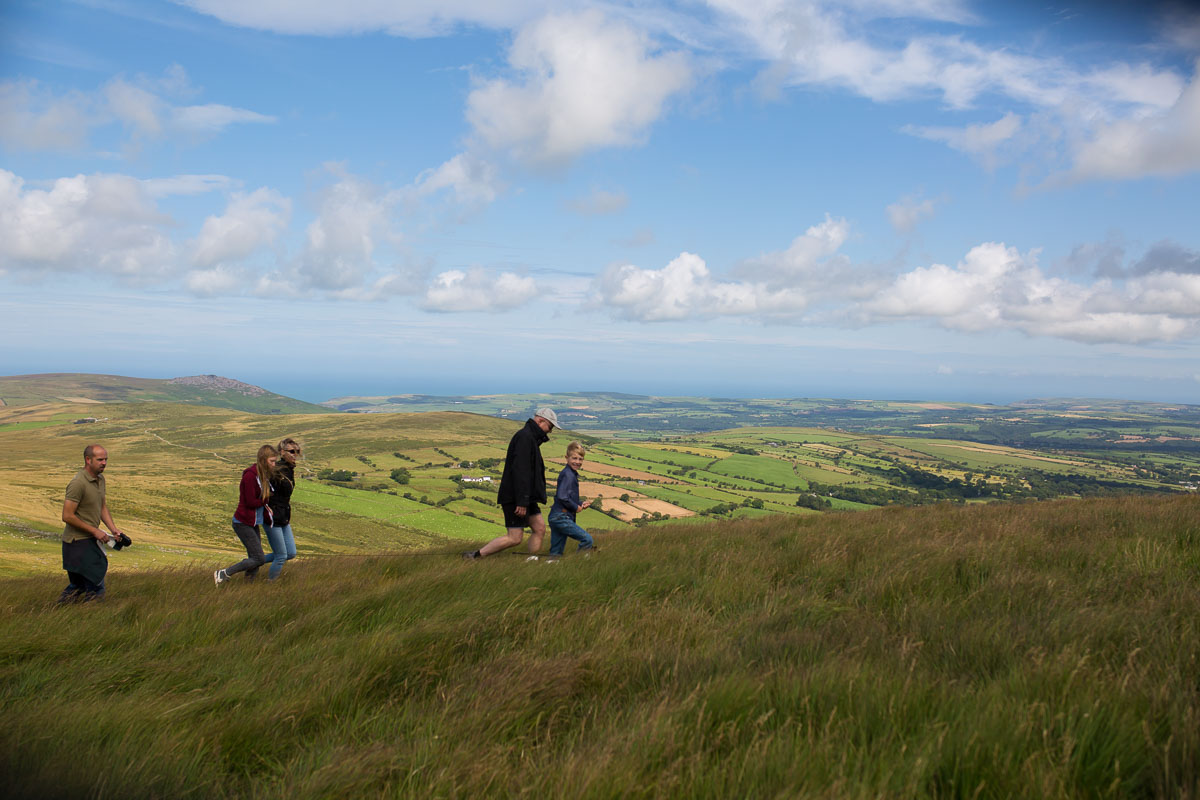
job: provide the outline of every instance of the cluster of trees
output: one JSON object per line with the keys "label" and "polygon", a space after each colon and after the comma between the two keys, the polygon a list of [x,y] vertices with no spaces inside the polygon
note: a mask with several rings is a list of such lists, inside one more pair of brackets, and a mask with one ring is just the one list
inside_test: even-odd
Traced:
{"label": "cluster of trees", "polygon": [[795,504],[797,506],[821,511],[830,509],[832,506],[830,499],[810,493],[808,494],[801,494],[798,498]]}
{"label": "cluster of trees", "polygon": [[734,453],[754,456],[759,455],[759,451],[749,447],[719,443],[712,443],[712,448],[726,450]]}
{"label": "cluster of trees", "polygon": [[411,478],[411,474],[408,469],[402,467],[391,470],[390,475],[391,480],[392,480],[398,484],[405,485],[410,483]]}

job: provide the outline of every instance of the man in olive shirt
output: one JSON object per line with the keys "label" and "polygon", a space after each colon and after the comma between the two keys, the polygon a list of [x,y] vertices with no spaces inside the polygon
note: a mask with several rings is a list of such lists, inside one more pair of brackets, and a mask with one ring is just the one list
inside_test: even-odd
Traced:
{"label": "man in olive shirt", "polygon": [[[67,488],[61,517],[65,525],[62,535],[63,567],[71,581],[59,597],[59,603],[100,600],[105,594],[104,580],[108,565],[104,544],[123,538],[123,532],[115,526],[106,504],[106,490],[104,473],[108,457],[107,451],[101,445],[88,445],[84,451],[84,466],[73,478]],[[102,521],[109,530],[108,534],[98,527]]]}

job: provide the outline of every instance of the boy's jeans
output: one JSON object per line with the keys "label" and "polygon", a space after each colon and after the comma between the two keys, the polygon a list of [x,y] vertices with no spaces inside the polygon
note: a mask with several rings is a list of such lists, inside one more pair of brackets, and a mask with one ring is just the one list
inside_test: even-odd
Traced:
{"label": "boy's jeans", "polygon": [[273,552],[265,557],[272,562],[268,574],[270,580],[276,579],[281,572],[285,561],[296,557],[297,553],[293,534],[290,524],[279,527],[263,525]]}
{"label": "boy's jeans", "polygon": [[589,533],[578,525],[565,510],[552,510],[548,518],[551,534],[551,540],[550,555],[563,555],[567,538],[575,539],[579,541],[578,551],[591,550],[595,544]]}

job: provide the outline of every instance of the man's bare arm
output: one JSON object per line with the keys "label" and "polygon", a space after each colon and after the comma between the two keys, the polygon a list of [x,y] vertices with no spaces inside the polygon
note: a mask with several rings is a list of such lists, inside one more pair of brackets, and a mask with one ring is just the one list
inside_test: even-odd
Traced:
{"label": "man's bare arm", "polygon": [[117,528],[112,518],[105,501],[101,511],[101,519],[111,532],[113,536],[118,537],[122,534],[122,531]]}
{"label": "man's bare arm", "polygon": [[[78,501],[66,499],[63,506],[62,517],[63,522],[88,533],[99,541],[106,541],[111,536],[99,528],[88,524],[77,516]],[[102,511],[102,517],[106,523],[111,519],[105,507]]]}

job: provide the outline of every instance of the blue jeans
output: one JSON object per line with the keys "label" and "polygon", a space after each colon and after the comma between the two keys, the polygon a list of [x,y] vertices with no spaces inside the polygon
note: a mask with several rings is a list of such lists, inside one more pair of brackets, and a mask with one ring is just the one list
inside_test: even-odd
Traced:
{"label": "blue jeans", "polygon": [[560,510],[553,510],[549,515],[548,520],[551,532],[551,540],[550,555],[563,555],[567,538],[578,540],[579,544],[577,551],[591,550],[595,544],[589,533],[578,525],[566,511]]}
{"label": "blue jeans", "polygon": [[268,579],[273,580],[279,576],[285,561],[296,557],[297,553],[293,533],[290,524],[279,527],[263,525],[273,552],[265,557],[272,562],[268,574]]}

